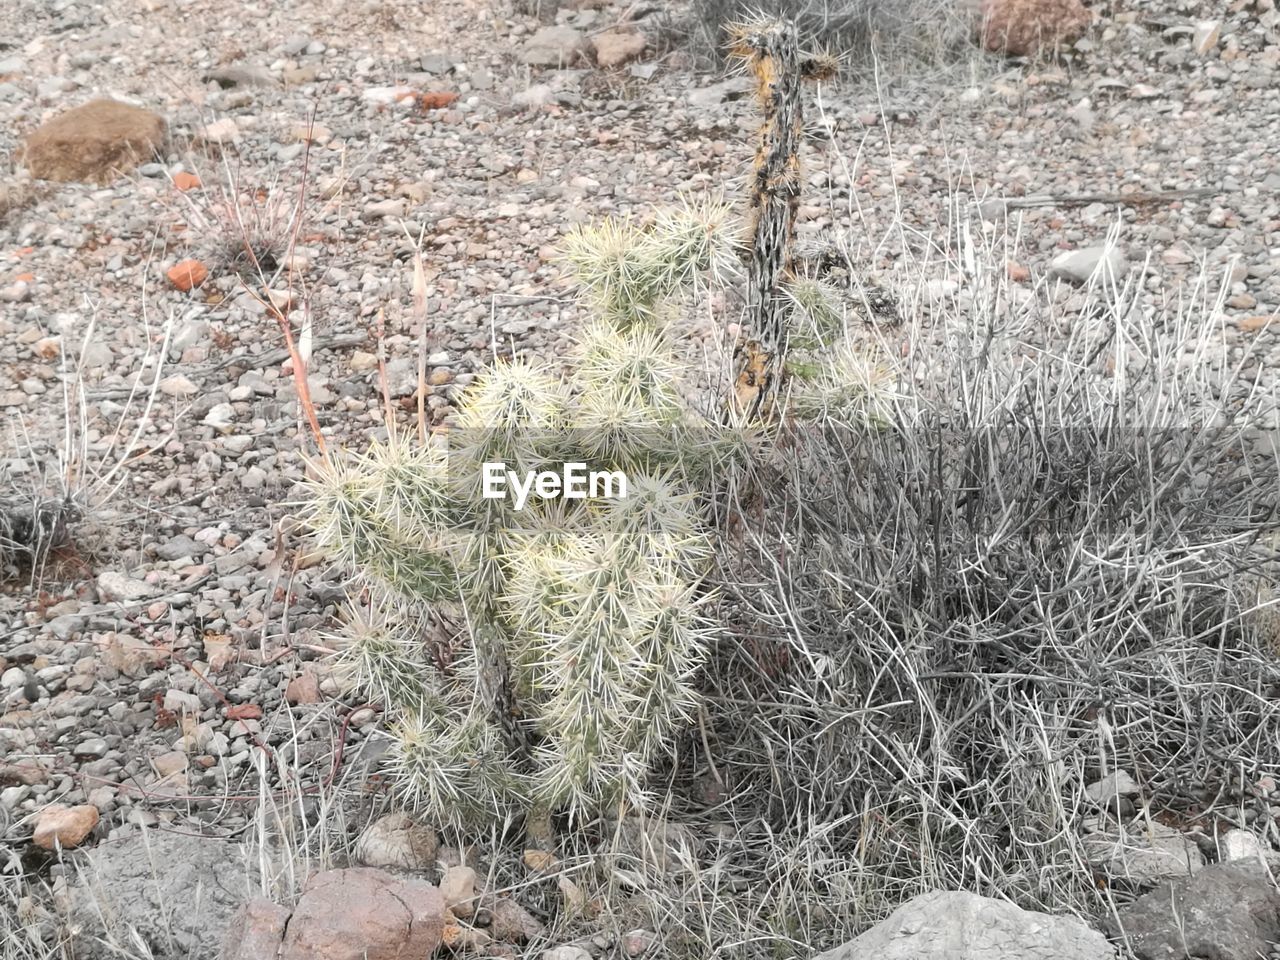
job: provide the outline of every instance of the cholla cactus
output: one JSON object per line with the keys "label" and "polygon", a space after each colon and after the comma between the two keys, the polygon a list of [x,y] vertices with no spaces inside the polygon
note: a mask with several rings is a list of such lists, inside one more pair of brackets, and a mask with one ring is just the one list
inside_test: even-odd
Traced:
{"label": "cholla cactus", "polygon": [[[419,443],[397,435],[357,457],[315,463],[308,511],[319,545],[359,576],[366,605],[352,610],[342,659],[358,686],[383,703],[394,720],[396,774],[406,793],[441,820],[463,824],[486,816],[523,813],[531,839],[545,846],[553,811],[593,813],[603,806],[644,806],[646,772],[698,706],[693,681],[714,629],[702,612],[702,578],[711,557],[702,486],[711,470],[731,464],[750,449],[747,428],[728,429],[696,413],[670,341],[668,324],[686,293],[731,275],[738,253],[729,210],[722,202],[687,203],[644,224],[619,219],[572,231],[564,242],[564,257],[597,317],[581,337],[575,372],[566,380],[530,362],[497,363],[466,393],[446,440]],[[766,317],[771,343],[783,342],[776,283],[789,258],[799,108],[789,101],[783,114],[769,113],[769,129],[790,148],[785,184],[756,182],[757,223],[749,313]],[[554,500],[481,497],[491,463],[520,476],[571,463],[626,483],[625,496]],[[827,348],[826,336],[840,323],[815,290],[792,284],[795,309],[807,311],[817,332],[816,411],[854,410],[866,397],[846,389],[857,358]],[[738,38],[765,88],[775,53],[796,69],[793,35],[764,27]]]}
{"label": "cholla cactus", "polygon": [[[613,221],[569,235],[565,258],[600,317],[581,336],[575,373],[565,381],[533,362],[496,363],[465,396],[446,440],[422,444],[396,435],[361,456],[316,463],[308,509],[317,540],[333,558],[360,574],[368,604],[351,612],[342,659],[358,686],[386,705],[394,720],[396,776],[408,795],[440,819],[462,824],[498,814],[525,813],[531,838],[544,844],[552,811],[593,813],[605,805],[644,805],[646,772],[697,707],[693,681],[713,628],[702,612],[701,581],[710,553],[702,503],[693,483],[730,444],[713,443],[681,392],[682,368],[673,355],[664,315],[685,291],[729,268],[735,251],[727,210],[720,204],[686,205],[643,226]],[[624,480],[627,495],[589,499],[485,499],[480,496],[483,466],[496,462],[519,475],[572,462]],[[440,623],[443,639],[425,636],[423,624]]]}

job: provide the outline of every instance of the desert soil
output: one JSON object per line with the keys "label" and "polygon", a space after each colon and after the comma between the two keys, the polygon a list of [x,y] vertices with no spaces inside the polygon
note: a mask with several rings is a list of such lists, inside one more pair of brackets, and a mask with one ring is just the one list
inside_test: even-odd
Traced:
{"label": "desert soil", "polygon": [[[0,843],[30,836],[30,815],[50,801],[97,806],[103,841],[158,823],[230,837],[246,828],[247,805],[216,799],[256,793],[255,741],[286,748],[306,776],[327,777],[349,707],[322,660],[343,586],[341,574],[314,563],[290,515],[308,444],[277,323],[229,264],[237,239],[219,204],[239,193],[266,234],[279,230],[300,195],[304,219],[274,287],[282,297],[292,284],[294,330],[309,326],[311,395],[331,445],[360,447],[384,424],[376,358],[382,330],[393,402],[410,423],[418,336],[412,309],[413,253],[421,248],[428,292],[429,415],[436,420],[494,352],[564,357],[580,317],[552,248],[570,226],[615,214],[643,215],[688,193],[740,190],[758,118],[743,85],[720,76],[698,48],[659,37],[660,10],[638,20],[653,43],[633,66],[530,67],[519,56],[538,23],[478,0],[227,3],[223,0],[19,0],[0,29],[0,153],[14,158],[2,176],[11,208],[0,222],[0,482],[20,494],[44,488],[68,442],[88,458],[73,485],[91,503],[76,550],[62,551],[36,581],[17,579],[0,593],[0,751],[6,763],[38,763],[41,773],[0,789]],[[1069,317],[1075,288],[1043,281],[1056,254],[1102,243],[1115,224],[1137,276],[1139,308],[1154,313],[1190,295],[1202,275],[1225,318],[1223,352],[1261,370],[1280,369],[1274,317],[1280,304],[1280,20],[1270,3],[1129,2],[1097,6],[1100,22],[1086,42],[1058,63],[1004,63],[973,52],[971,68],[824,84],[812,108],[801,238],[843,237],[913,312],[963,286],[950,212],[968,205],[975,227],[1020,234],[1013,285],[1061,301]],[[105,186],[30,182],[15,155],[22,135],[63,110],[98,96],[119,97],[164,115],[174,139],[167,156]],[[1050,202],[1002,215],[985,199],[1203,191],[1144,203]],[[617,2],[560,16],[588,36],[647,7]],[[211,277],[195,291],[175,290],[165,272],[187,257],[207,263]],[[346,729],[346,764],[379,725],[366,709]],[[1194,48],[1196,23],[1220,19],[1221,38],[1203,54]],[[459,96],[433,109],[393,88]],[[194,172],[204,185],[181,192],[174,179]],[[84,405],[67,403],[71,384],[82,383]]]}

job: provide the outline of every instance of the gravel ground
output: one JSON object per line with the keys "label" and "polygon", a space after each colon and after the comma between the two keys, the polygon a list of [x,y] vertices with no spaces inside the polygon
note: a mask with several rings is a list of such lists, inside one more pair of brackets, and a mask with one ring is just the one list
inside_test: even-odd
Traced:
{"label": "gravel ground", "polygon": [[[20,0],[0,39],[0,153],[40,122],[95,96],[118,96],[166,115],[176,138],[170,156],[106,187],[28,182],[14,161],[2,180],[11,209],[0,221],[0,466],[18,491],[33,489],[65,437],[65,360],[83,371],[87,495],[97,503],[80,556],[63,556],[36,587],[12,582],[0,596],[0,755],[41,766],[40,775],[0,783],[3,840],[30,836],[29,814],[52,800],[98,806],[103,838],[162,821],[231,836],[247,827],[245,804],[197,800],[255,793],[254,743],[286,747],[319,778],[329,771],[346,707],[326,702],[341,692],[320,661],[341,583],[312,560],[286,521],[303,442],[279,327],[228,264],[236,232],[218,224],[221,199],[248,194],[265,232],[283,235],[305,173],[308,186],[291,271],[297,320],[304,308],[312,323],[312,391],[323,426],[336,442],[359,445],[382,424],[374,332],[384,324],[393,395],[406,399],[417,386],[411,262],[420,237],[429,286],[431,413],[438,419],[492,350],[563,356],[578,318],[550,249],[571,225],[612,214],[646,212],[687,192],[736,187],[752,153],[756,112],[741,83],[714,75],[680,49],[612,70],[529,67],[518,56],[537,22],[506,18],[479,0],[445,0],[413,7],[370,0],[270,3]],[[1100,244],[1118,217],[1130,263],[1148,262],[1140,306],[1153,313],[1175,302],[1207,270],[1213,296],[1225,277],[1226,348],[1269,374],[1280,359],[1272,317],[1280,307],[1280,15],[1269,0],[1224,4],[1151,1],[1100,6],[1101,23],[1064,63],[1034,65],[983,60],[943,76],[824,87],[810,145],[802,236],[846,235],[870,267],[900,289],[957,279],[940,257],[922,272],[923,236],[949,249],[953,199],[1203,191],[1144,203],[1050,202],[1010,212],[1022,243],[1020,282],[1031,288],[1058,253]],[[645,5],[615,4],[560,15],[588,35]],[[172,288],[165,271],[188,256],[210,265],[210,281],[188,294]],[[395,87],[459,95],[436,110],[396,98]],[[1194,49],[1196,22],[1219,17],[1221,39],[1203,55]],[[346,760],[377,722],[366,710],[347,727]],[[162,361],[163,385],[144,423],[145,391]],[[180,193],[172,177],[195,172],[205,187]],[[998,229],[1002,216],[990,202],[980,208]],[[1072,288],[1050,294],[1071,309]]]}

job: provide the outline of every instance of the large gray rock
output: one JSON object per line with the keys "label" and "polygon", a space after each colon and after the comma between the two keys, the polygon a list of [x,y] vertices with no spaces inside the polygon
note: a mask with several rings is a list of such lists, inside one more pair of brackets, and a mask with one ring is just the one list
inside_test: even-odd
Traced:
{"label": "large gray rock", "polygon": [[848,943],[817,956],[814,960],[995,960],[1113,960],[1116,952],[1103,935],[1076,919],[1023,910],[1013,904],[960,891],[935,891],[917,897],[898,908],[889,918]]}
{"label": "large gray rock", "polygon": [[1118,918],[1110,921],[1111,934],[1118,939],[1124,937],[1138,960],[1183,960],[1189,956],[1201,960],[1255,960],[1269,955],[1269,943],[1280,939],[1280,897],[1261,864],[1236,862],[1210,865],[1192,876],[1167,882],[1121,909]]}
{"label": "large gray rock", "polygon": [[1123,880],[1142,887],[1151,887],[1164,880],[1193,873],[1204,866],[1204,858],[1198,847],[1190,838],[1176,830],[1159,823],[1154,823],[1144,829],[1130,828],[1106,831],[1086,837],[1083,846],[1091,864],[1106,872],[1110,877]]}
{"label": "large gray rock", "polygon": [[1126,253],[1118,247],[1102,245],[1061,253],[1050,264],[1049,271],[1051,276],[1077,284],[1084,284],[1096,275],[1101,282],[1118,283],[1124,277],[1127,267]]}
{"label": "large gray rock", "polygon": [[587,41],[583,34],[569,26],[548,26],[540,29],[525,42],[520,53],[521,62],[532,65],[551,66],[570,66],[585,55],[587,50]]}
{"label": "large gray rock", "polygon": [[224,841],[153,830],[131,835],[122,840],[104,842],[86,851],[78,864],[79,881],[72,894],[72,910],[77,930],[77,958],[115,958],[136,953],[133,938],[135,934],[150,946],[154,956],[205,960],[216,956],[223,936],[238,906],[254,894],[249,887],[252,873],[239,847]]}

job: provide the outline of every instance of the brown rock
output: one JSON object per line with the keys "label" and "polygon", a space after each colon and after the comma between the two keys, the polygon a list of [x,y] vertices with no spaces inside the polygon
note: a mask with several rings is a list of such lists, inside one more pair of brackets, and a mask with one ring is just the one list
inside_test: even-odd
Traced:
{"label": "brown rock", "polygon": [[256,898],[244,904],[233,918],[224,937],[221,956],[223,960],[266,960],[277,956],[290,916],[289,909],[262,898]]}
{"label": "brown rock", "polygon": [[320,703],[322,699],[317,679],[313,672],[307,671],[290,680],[286,688],[285,696],[288,703],[292,705]]}
{"label": "brown rock", "polygon": [[200,187],[202,183],[200,179],[197,175],[186,172],[179,172],[174,174],[172,180],[176,189],[183,192]]}
{"label": "brown rock", "polygon": [[96,806],[86,804],[70,807],[58,804],[50,804],[39,813],[35,827],[33,840],[37,846],[47,850],[53,850],[59,847],[66,849],[79,846],[99,822],[99,812]]}
{"label": "brown rock", "polygon": [[204,283],[208,276],[208,270],[199,260],[189,259],[180,262],[171,268],[166,275],[171,284],[180,291],[186,292]]}
{"label": "brown rock", "polygon": [[181,751],[170,751],[152,758],[152,765],[159,777],[169,777],[188,769],[188,757]]}
{"label": "brown rock", "polygon": [[470,919],[475,913],[476,884],[477,872],[469,866],[458,865],[447,868],[441,878],[439,888],[447,907],[455,918]]}
{"label": "brown rock", "polygon": [[494,938],[502,941],[521,942],[536,938],[546,931],[543,924],[513,900],[502,898],[493,903],[491,909],[490,932]]}
{"label": "brown rock", "polygon": [[43,782],[47,776],[47,770],[32,761],[23,763],[11,764],[6,763],[0,764],[0,786],[25,785],[32,785]]}
{"label": "brown rock", "polygon": [[25,138],[22,158],[34,178],[61,182],[80,181],[108,183],[151,157],[163,142],[166,126],[164,119],[155,113],[110,99],[99,99],[70,110],[45,123]]}
{"label": "brown rock", "polygon": [[289,920],[279,956],[280,960],[421,960],[430,956],[442,941],[446,912],[443,898],[435,887],[423,881],[398,878],[384,871],[368,867],[325,871],[312,879]]}
{"label": "brown rock", "polygon": [[373,867],[392,867],[414,870],[428,869],[434,865],[439,849],[439,841],[434,829],[417,823],[404,813],[392,813],[379,818],[362,833],[356,844],[356,857],[361,863]]}
{"label": "brown rock", "polygon": [[168,656],[166,652],[151,646],[147,641],[132,634],[109,634],[102,658],[103,662],[106,666],[134,679],[139,679],[145,676]]}
{"label": "brown rock", "polygon": [[982,0],[981,40],[984,47],[991,52],[1002,52],[1011,56],[1034,56],[1043,51],[1074,42],[1082,36],[1091,23],[1091,16],[1080,0]]}
{"label": "brown rock", "polygon": [[592,41],[598,66],[606,68],[622,65],[641,56],[647,45],[647,39],[643,33],[635,30],[610,29],[594,37]]}

